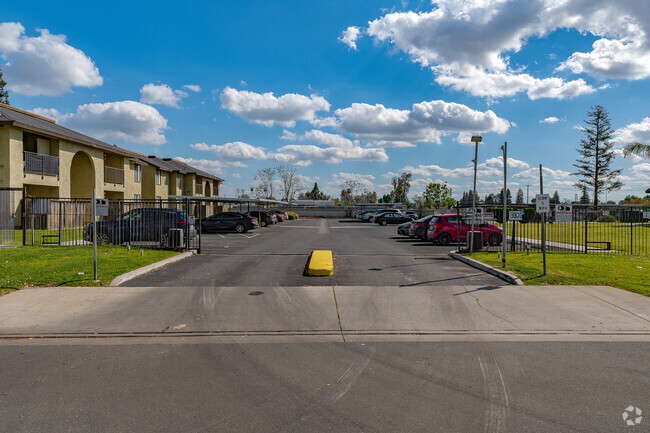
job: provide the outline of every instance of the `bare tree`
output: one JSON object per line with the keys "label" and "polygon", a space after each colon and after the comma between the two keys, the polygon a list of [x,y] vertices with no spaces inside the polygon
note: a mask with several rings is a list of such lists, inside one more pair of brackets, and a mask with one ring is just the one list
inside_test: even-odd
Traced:
{"label": "bare tree", "polygon": [[261,198],[270,198],[274,197],[274,189],[276,178],[277,173],[275,168],[265,168],[258,171],[254,179],[258,182],[255,188],[255,193],[256,197]]}
{"label": "bare tree", "polygon": [[282,196],[284,201],[292,201],[298,192],[302,191],[304,187],[298,174],[296,169],[288,166],[279,166],[275,168],[275,170],[279,177],[281,184]]}
{"label": "bare tree", "polygon": [[343,188],[341,192],[341,201],[344,206],[348,206],[352,204],[357,189],[360,185],[360,182],[356,180],[345,180],[342,185]]}

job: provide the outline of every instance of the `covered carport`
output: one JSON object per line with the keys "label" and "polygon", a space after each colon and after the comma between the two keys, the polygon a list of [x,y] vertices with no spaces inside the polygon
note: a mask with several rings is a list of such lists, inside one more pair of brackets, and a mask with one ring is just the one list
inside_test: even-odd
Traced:
{"label": "covered carport", "polygon": [[[196,206],[189,206],[193,209],[192,216],[197,220],[203,219],[219,212],[215,212],[208,215],[202,215],[203,205],[207,203],[213,204],[213,209],[218,209],[225,205],[229,205],[230,211],[244,213],[258,214],[259,229],[262,229],[261,220],[261,212],[268,212],[272,207],[289,205],[283,201],[266,199],[219,197],[189,196],[180,196],[170,195],[170,199],[186,201]],[[200,225],[197,225],[199,239],[198,246],[198,253],[213,252],[215,244],[223,243],[218,239],[226,239],[226,235],[216,234],[217,240],[210,239],[210,242],[206,242],[205,234],[201,233]],[[239,239],[234,232],[231,241],[236,243]],[[241,237],[248,239],[247,235],[238,235]]]}

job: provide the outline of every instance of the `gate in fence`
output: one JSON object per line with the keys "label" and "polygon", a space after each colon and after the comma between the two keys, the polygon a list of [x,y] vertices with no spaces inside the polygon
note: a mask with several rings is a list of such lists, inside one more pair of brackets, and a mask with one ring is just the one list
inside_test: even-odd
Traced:
{"label": "gate in fence", "polygon": [[8,245],[15,244],[16,240],[15,234],[16,232],[16,194],[22,192],[22,189],[12,188],[0,188],[0,245]]}
{"label": "gate in fence", "polygon": [[[551,210],[546,219],[546,244],[547,252],[562,253],[620,254],[637,255],[650,253],[650,214],[644,211],[643,206],[625,205],[599,205],[596,209],[593,205],[563,204],[551,205]],[[501,242],[506,242],[508,251],[542,251],[542,222],[541,215],[536,213],[535,205],[508,205],[505,226],[503,222],[503,206],[477,206],[477,213],[473,215],[471,205],[459,205],[456,210],[459,223],[455,242],[460,250],[465,250],[467,234],[471,229],[471,222],[474,221],[475,231],[480,232],[483,238],[483,249],[501,251]]]}
{"label": "gate in fence", "polygon": [[142,248],[167,249],[197,249],[200,245],[200,232],[197,228],[196,220],[200,217],[201,208],[200,203],[188,200],[109,200],[108,216],[98,216],[95,224],[92,219],[92,201],[88,199],[69,199],[26,197],[24,218],[24,245],[57,245],[61,246],[82,245],[91,245],[93,241],[93,230],[97,232],[97,243],[101,245],[118,245]]}

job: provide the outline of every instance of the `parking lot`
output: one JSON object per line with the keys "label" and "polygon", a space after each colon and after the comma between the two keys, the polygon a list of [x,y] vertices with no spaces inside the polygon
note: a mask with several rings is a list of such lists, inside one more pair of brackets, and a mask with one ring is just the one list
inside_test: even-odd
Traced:
{"label": "parking lot", "polygon": [[[355,220],[315,219],[301,219],[277,224],[241,234],[230,232],[204,234],[202,238],[202,254],[125,283],[130,286],[295,286],[309,285],[368,286],[466,285],[500,285],[501,280],[471,268],[448,257],[451,247],[436,246],[431,243],[405,238],[396,234],[396,226],[380,226]],[[316,278],[303,276],[303,269],[312,250],[332,250],[335,262],[335,272],[332,277]]]}

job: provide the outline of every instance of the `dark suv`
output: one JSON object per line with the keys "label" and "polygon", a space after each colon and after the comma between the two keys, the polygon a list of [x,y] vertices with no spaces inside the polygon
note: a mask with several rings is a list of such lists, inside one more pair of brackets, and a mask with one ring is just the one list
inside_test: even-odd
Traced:
{"label": "dark suv", "polygon": [[[138,208],[122,214],[116,218],[96,222],[98,244],[113,244],[118,245],[126,243],[153,243],[158,246],[163,247],[177,246],[177,240],[174,236],[174,229],[180,229],[185,239],[191,239],[197,235],[196,227],[189,220],[186,212],[175,209],[149,208]],[[94,224],[90,223],[85,227],[83,236],[85,241],[92,241]]]}
{"label": "dark suv", "polygon": [[202,232],[235,230],[238,233],[243,233],[249,230],[257,228],[258,225],[257,220],[247,215],[241,213],[231,212],[221,212],[200,220],[200,225]]}

